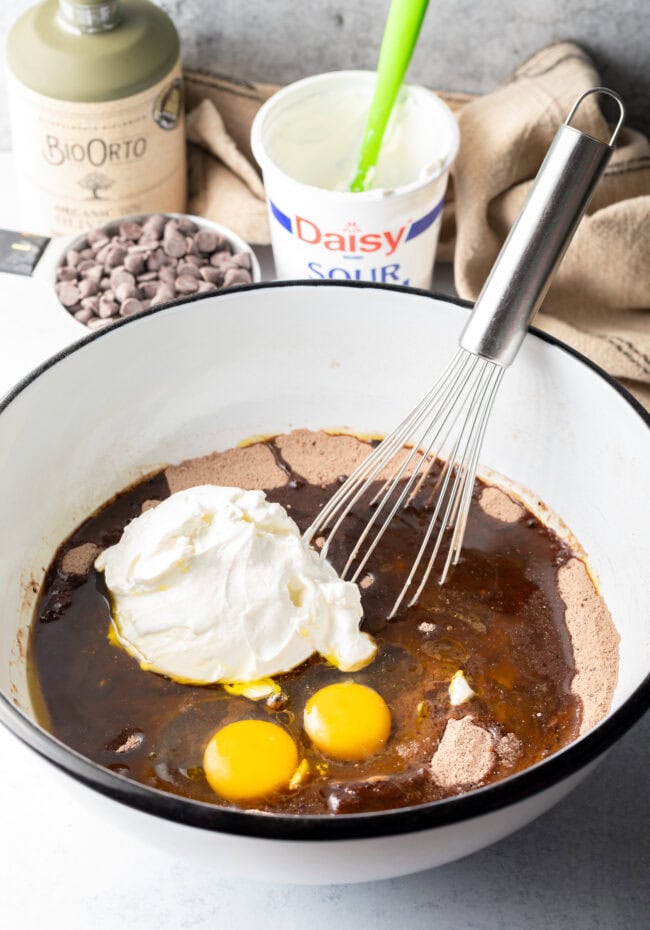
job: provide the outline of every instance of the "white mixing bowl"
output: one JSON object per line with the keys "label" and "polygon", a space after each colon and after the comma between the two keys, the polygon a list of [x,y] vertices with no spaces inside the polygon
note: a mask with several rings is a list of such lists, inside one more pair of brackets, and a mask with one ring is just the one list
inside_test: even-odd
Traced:
{"label": "white mixing bowl", "polygon": [[58,778],[113,821],[181,854],[211,858],[217,871],[289,882],[346,882],[396,876],[453,860],[496,841],[542,813],[574,787],[650,704],[650,587],[646,580],[650,554],[648,507],[650,496],[650,434],[648,417],[632,398],[586,360],[546,336],[530,335],[500,390],[482,456],[484,464],[513,479],[560,515],[585,549],[621,636],[619,684],[608,717],[574,744],[523,773],[456,798],[408,809],[337,817],[291,817],[228,810],[189,801],[136,784],[81,757],[37,726],[27,691],[24,649],[38,586],[57,547],[80,522],[119,490],[164,464],[228,447],[248,436],[305,427],[346,427],[362,433],[387,432],[422,394],[451,355],[468,311],[465,306],[418,292],[361,285],[310,282],[254,285],[147,312],[70,347],[27,378],[0,405],[0,523],[6,534],[0,562],[0,721],[53,765],[46,774],[53,791]]}

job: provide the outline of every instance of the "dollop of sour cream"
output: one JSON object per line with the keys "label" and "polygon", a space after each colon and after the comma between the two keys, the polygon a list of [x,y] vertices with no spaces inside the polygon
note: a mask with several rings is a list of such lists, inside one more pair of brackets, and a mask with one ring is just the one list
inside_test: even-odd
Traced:
{"label": "dollop of sour cream", "polygon": [[254,682],[292,669],[317,652],[344,671],[353,671],[371,662],[377,649],[374,640],[359,629],[362,612],[358,585],[340,580],[334,568],[303,542],[299,529],[280,504],[268,502],[263,491],[205,485],[178,492],[127,524],[120,542],[99,554],[94,566],[104,573],[112,604],[114,631],[119,643],[146,668],[192,684]]}

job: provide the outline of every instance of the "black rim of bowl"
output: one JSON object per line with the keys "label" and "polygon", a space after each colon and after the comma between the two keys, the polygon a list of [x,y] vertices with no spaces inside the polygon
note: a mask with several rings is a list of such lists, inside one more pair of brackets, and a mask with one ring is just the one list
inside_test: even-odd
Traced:
{"label": "black rim of bowl", "polygon": [[[436,828],[489,814],[527,799],[578,773],[609,749],[650,708],[650,672],[623,704],[583,737],[542,762],[506,779],[455,797],[421,805],[378,812],[341,815],[291,815],[231,809],[178,797],[143,785],[111,772],[69,748],[37,724],[0,691],[0,722],[41,756],[80,782],[106,796],[135,809],[167,820],[211,831],[258,838],[308,841],[357,839],[395,835]],[[472,303],[414,288],[352,281],[288,280],[273,282],[262,282],[194,296],[184,301],[157,306],[74,343],[48,359],[17,384],[0,402],[0,414],[32,383],[43,373],[99,338],[105,338],[115,329],[125,325],[136,325],[148,316],[171,310],[181,310],[189,304],[248,291],[293,287],[336,287],[380,290],[420,296],[454,305],[465,310],[471,309]],[[650,428],[650,414],[612,377],[580,353],[549,335],[531,326],[530,331],[540,339],[568,354],[599,376],[629,404],[645,424]]]}

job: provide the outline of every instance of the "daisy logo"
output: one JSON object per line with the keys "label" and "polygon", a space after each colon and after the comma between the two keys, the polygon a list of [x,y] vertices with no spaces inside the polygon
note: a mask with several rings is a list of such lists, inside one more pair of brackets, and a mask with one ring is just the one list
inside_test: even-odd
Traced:
{"label": "daisy logo", "polygon": [[311,218],[296,214],[290,215],[279,208],[273,201],[268,201],[272,218],[291,235],[305,245],[318,247],[332,253],[338,253],[347,258],[360,257],[374,254],[389,257],[394,256],[400,246],[415,239],[432,227],[442,211],[443,199],[427,213],[414,220],[410,218],[397,227],[364,231],[360,224],[353,220],[346,221],[341,232],[331,229]]}

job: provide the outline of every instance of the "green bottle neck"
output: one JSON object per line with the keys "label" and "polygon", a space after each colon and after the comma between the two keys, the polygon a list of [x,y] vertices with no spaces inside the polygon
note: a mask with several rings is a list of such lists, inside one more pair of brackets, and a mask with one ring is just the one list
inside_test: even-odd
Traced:
{"label": "green bottle neck", "polygon": [[59,18],[64,28],[82,34],[94,34],[108,31],[116,27],[121,19],[120,4],[119,0],[59,0]]}

